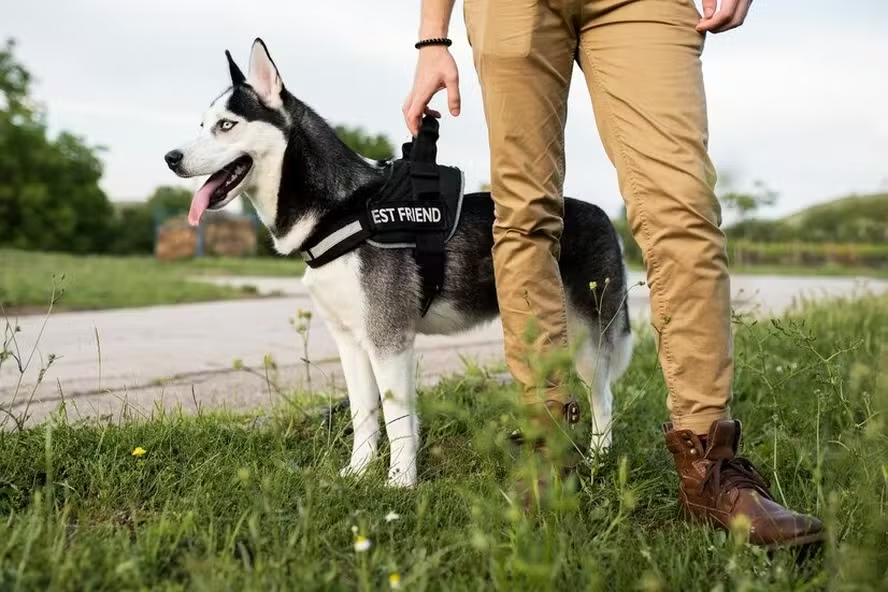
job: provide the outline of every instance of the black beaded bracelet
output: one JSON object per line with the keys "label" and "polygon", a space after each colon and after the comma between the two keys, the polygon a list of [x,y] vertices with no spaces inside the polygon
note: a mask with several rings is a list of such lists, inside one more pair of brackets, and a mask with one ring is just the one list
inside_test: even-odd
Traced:
{"label": "black beaded bracelet", "polygon": [[419,41],[415,44],[415,48],[419,49],[425,46],[438,45],[443,45],[449,48],[452,44],[452,40],[445,38],[433,38]]}

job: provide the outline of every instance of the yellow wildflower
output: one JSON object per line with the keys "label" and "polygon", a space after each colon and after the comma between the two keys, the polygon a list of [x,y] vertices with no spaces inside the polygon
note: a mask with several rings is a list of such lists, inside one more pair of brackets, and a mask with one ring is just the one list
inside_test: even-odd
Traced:
{"label": "yellow wildflower", "polygon": [[401,588],[401,577],[399,573],[395,572],[390,574],[388,579],[389,583],[391,589],[395,589],[396,590]]}
{"label": "yellow wildflower", "polygon": [[145,455],[147,451],[143,448],[141,447],[136,447],[132,452],[132,456],[141,457]]}

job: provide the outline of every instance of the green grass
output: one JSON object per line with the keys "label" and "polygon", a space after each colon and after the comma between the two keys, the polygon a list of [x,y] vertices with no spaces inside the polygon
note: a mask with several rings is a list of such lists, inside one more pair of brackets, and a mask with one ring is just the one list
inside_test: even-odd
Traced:
{"label": "green grass", "polygon": [[227,275],[273,277],[296,277],[301,276],[305,268],[304,262],[296,256],[286,257],[273,257],[230,258],[216,257],[204,257],[186,262],[171,264],[180,267],[188,273],[196,275]]}
{"label": "green grass", "polygon": [[0,303],[9,312],[45,310],[55,288],[63,291],[56,308],[70,310],[130,307],[238,298],[256,296],[255,289],[225,287],[189,280],[191,276],[229,275],[274,276],[302,275],[303,262],[292,259],[266,259],[202,258],[185,262],[160,262],[149,256],[120,257],[102,256],[81,256],[0,249]]}
{"label": "green grass", "polygon": [[[419,487],[409,492],[384,489],[384,461],[360,482],[337,477],[350,449],[343,416],[328,430],[304,404],[282,404],[258,423],[249,417],[204,411],[194,416],[172,413],[117,425],[57,422],[28,429],[0,430],[0,590],[181,590],[385,590],[391,573],[399,573],[406,590],[885,590],[888,582],[888,381],[878,373],[888,362],[888,298],[832,302],[771,324],[738,320],[736,331],[737,374],[733,411],[745,426],[744,452],[771,479],[776,499],[823,518],[830,533],[822,554],[799,567],[789,553],[770,556],[722,534],[677,519],[675,474],[659,428],[666,415],[662,382],[651,337],[641,338],[632,366],[618,387],[614,450],[600,463],[583,468],[577,490],[562,492],[539,510],[525,516],[506,500],[517,466],[505,447],[515,392],[476,371],[421,393],[423,441]],[[368,552],[355,552],[353,528],[372,542]],[[147,451],[143,457],[131,456],[137,446]]]}

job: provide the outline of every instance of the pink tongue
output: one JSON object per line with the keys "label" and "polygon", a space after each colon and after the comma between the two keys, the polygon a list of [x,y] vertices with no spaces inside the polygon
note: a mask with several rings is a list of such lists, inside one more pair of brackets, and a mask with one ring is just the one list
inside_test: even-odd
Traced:
{"label": "pink tongue", "polygon": [[210,177],[205,183],[195,194],[192,201],[188,217],[188,221],[191,226],[198,226],[201,217],[208,207],[212,195],[217,188],[221,186],[225,179],[224,175]]}

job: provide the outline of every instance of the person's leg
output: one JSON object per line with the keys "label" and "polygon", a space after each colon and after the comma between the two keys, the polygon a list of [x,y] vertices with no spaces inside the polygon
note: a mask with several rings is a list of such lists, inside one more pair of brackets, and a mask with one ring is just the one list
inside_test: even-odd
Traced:
{"label": "person's leg", "polygon": [[497,292],[504,332],[505,356],[511,372],[524,391],[523,403],[534,406],[541,415],[560,417],[567,397],[563,376],[536,376],[534,360],[561,352],[567,347],[565,300],[558,264],[563,223],[564,134],[568,93],[576,45],[576,34],[569,11],[572,2],[550,2],[538,0],[466,0],[464,5],[466,25],[482,94],[489,138],[491,189],[495,205],[494,243],[493,254]]}
{"label": "person's leg", "polygon": [[720,228],[720,208],[714,193],[715,171],[707,152],[707,116],[700,57],[704,37],[693,29],[699,14],[690,0],[586,0],[579,55],[605,148],[615,166],[632,233],[641,247],[646,264],[651,303],[651,321],[658,333],[658,350],[668,392],[667,405],[675,426],[705,434],[714,420],[728,418],[733,366],[729,284],[725,237]]}
{"label": "person's leg", "polygon": [[751,518],[755,528],[754,543],[801,542],[816,536],[822,526],[817,521],[786,510],[770,500],[766,485],[736,453],[740,435],[740,423],[729,419],[733,366],[730,299],[725,237],[720,228],[720,208],[714,192],[715,172],[707,152],[708,128],[701,60],[704,38],[694,27],[700,16],[691,0],[586,0],[581,25],[579,58],[590,93],[603,143],[616,168],[632,231],[643,251],[651,294],[652,322],[658,334],[658,351],[667,387],[671,423],[664,425],[667,445],[674,456],[681,480],[680,498],[683,509],[725,525],[740,512]]}

